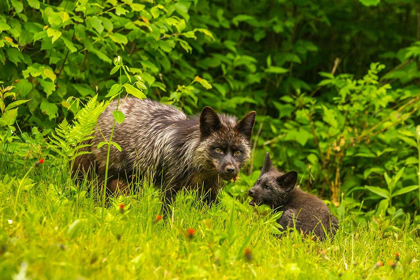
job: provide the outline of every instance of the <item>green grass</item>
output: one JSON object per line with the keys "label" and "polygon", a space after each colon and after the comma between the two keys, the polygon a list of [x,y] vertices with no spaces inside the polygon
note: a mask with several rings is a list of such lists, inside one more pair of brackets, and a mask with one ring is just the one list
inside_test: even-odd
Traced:
{"label": "green grass", "polygon": [[[199,202],[194,193],[181,193],[173,207],[172,217],[159,221],[155,220],[161,209],[158,191],[154,188],[146,186],[138,194],[110,199],[108,207],[104,209],[94,194],[89,196],[84,188],[77,188],[58,167],[53,167],[48,161],[32,169],[24,181],[20,181],[26,171],[20,166],[2,161],[0,176],[0,279],[9,279],[71,279],[177,279],[196,278],[219,279],[360,279],[364,277],[371,279],[419,279],[419,237],[414,226],[395,227],[389,220],[381,219],[355,226],[355,217],[347,216],[341,221],[341,227],[334,240],[316,242],[295,233],[279,238],[272,233],[276,224],[272,215],[265,215],[264,209],[255,209],[224,194],[219,205],[210,208]],[[400,253],[400,260],[394,270],[387,262],[395,259],[395,253]],[[192,237],[185,231],[189,228],[196,230]],[[381,268],[374,265],[380,260],[385,264]],[[20,197],[15,196],[20,185]],[[121,204],[125,205],[123,213],[120,209]]]}

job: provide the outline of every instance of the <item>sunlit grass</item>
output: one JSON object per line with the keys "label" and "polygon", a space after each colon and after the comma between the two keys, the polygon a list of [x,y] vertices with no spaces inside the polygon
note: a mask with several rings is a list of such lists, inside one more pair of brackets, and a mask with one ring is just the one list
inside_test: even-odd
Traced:
{"label": "sunlit grass", "polygon": [[[273,217],[239,202],[226,194],[222,195],[220,204],[209,207],[198,200],[195,193],[180,193],[169,216],[160,220],[161,208],[159,191],[148,185],[139,185],[141,191],[130,196],[122,196],[110,199],[105,209],[100,207],[101,203],[95,193],[89,193],[86,186],[76,187],[59,168],[50,166],[47,162],[34,168],[23,182],[19,181],[27,170],[16,169],[12,163],[7,169],[13,176],[2,174],[0,181],[0,271],[1,279],[10,279],[17,275],[33,279],[129,279],[183,279],[187,278],[238,279],[260,278],[265,279],[349,279],[374,278],[419,279],[419,241],[415,226],[405,226],[401,229],[382,219],[356,226],[350,215],[344,220],[334,240],[316,242],[295,233],[280,238],[274,234],[275,221]],[[17,189],[21,185],[20,196],[16,199]],[[400,260],[396,261],[396,252]]]}

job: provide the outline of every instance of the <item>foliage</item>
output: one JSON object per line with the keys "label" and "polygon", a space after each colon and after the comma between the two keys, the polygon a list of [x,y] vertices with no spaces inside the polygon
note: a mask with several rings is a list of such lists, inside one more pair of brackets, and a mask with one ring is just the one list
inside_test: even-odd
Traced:
{"label": "foliage", "polygon": [[[0,133],[0,149],[17,156],[14,160],[26,164],[41,154],[49,154],[44,140],[34,140],[28,132],[34,132],[34,137],[50,136],[51,129],[72,121],[84,105],[96,95],[100,102],[126,93],[174,104],[190,114],[198,112],[205,104],[223,112],[241,115],[252,109],[259,113],[254,136],[253,158],[240,183],[227,187],[233,196],[244,198],[263,161],[263,153],[270,152],[277,166],[286,170],[295,169],[301,173],[301,187],[331,200],[341,214],[352,208],[354,213],[365,212],[367,219],[382,212],[386,202],[388,216],[401,211],[414,214],[420,204],[418,170],[420,148],[414,126],[419,123],[420,31],[416,30],[420,4],[409,0],[377,1],[314,1],[310,0],[272,1],[212,1],[206,0],[184,1],[161,0],[152,2],[112,0],[108,1],[88,0],[69,1],[5,0],[0,5],[0,59],[1,63],[0,80],[4,82],[3,92],[15,93],[7,97],[2,93],[0,126],[7,129]],[[390,189],[387,178],[401,173],[400,177]],[[18,127],[24,134],[16,136],[13,127]],[[116,121],[124,121],[120,113],[115,113]],[[120,61],[112,61],[112,57],[121,57]],[[377,193],[389,193],[387,198]]]}
{"label": "foliage", "polygon": [[31,181],[25,181],[21,186],[22,193],[19,201],[14,203],[19,181],[7,175],[0,178],[0,207],[2,211],[0,233],[0,275],[6,279],[17,278],[24,279],[55,278],[60,279],[87,278],[91,279],[138,278],[160,279],[165,278],[245,278],[280,279],[284,278],[315,279],[337,278],[350,279],[368,278],[416,279],[419,272],[417,256],[419,248],[418,228],[409,225],[411,220],[400,217],[393,221],[381,217],[363,225],[354,226],[350,216],[342,222],[342,226],[334,240],[316,242],[295,233],[279,238],[272,234],[275,226],[275,217],[263,214],[243,205],[225,194],[220,205],[210,208],[199,203],[195,193],[178,194],[171,219],[159,219],[160,201],[158,190],[146,184],[142,186],[142,193],[110,199],[108,207],[104,208],[97,204],[93,196],[86,196],[86,186],[77,189],[61,176],[62,171],[47,160],[42,164],[35,166]]}

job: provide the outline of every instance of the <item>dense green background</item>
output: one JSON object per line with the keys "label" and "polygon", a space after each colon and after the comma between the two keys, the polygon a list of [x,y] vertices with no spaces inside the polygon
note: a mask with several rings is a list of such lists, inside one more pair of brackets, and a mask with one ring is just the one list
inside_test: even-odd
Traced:
{"label": "dense green background", "polygon": [[[419,122],[420,88],[420,2],[408,0],[345,0],[181,1],[149,1],[85,0],[73,1],[5,0],[0,3],[0,79],[3,83],[0,102],[1,150],[2,174],[23,169],[6,168],[13,165],[25,166],[36,158],[54,156],[46,140],[63,120],[71,121],[88,100],[96,95],[103,101],[114,84],[121,83],[127,92],[173,104],[190,114],[198,113],[203,106],[210,105],[218,111],[240,116],[251,110],[259,112],[254,137],[253,158],[240,183],[228,186],[227,191],[242,200],[258,175],[265,152],[269,152],[278,167],[288,170],[299,170],[301,187],[331,200],[341,215],[347,212],[363,213],[362,218],[383,214],[395,218],[405,213],[414,218],[419,207],[419,129],[416,135],[416,126]],[[122,57],[120,62],[113,60],[118,56]],[[121,60],[128,68],[120,67]]]}

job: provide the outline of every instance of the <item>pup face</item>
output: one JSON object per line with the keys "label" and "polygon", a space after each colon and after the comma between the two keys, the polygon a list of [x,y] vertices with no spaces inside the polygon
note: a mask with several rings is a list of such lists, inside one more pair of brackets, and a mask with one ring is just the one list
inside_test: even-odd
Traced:
{"label": "pup face", "polygon": [[204,152],[208,168],[215,171],[222,179],[227,181],[236,178],[239,171],[249,158],[250,152],[250,142],[256,114],[255,112],[250,112],[241,120],[237,123],[235,118],[222,115],[217,115],[215,111],[209,107],[205,107],[200,116],[200,126],[201,140],[199,149]]}
{"label": "pup face", "polygon": [[272,208],[276,208],[285,204],[286,201],[290,192],[294,187],[297,181],[297,172],[293,171],[288,173],[284,173],[278,172],[272,164],[269,154],[267,152],[266,156],[263,168],[262,168],[260,177],[251,189],[250,188],[249,195],[253,198],[249,205],[253,205],[252,206],[265,204]]}

